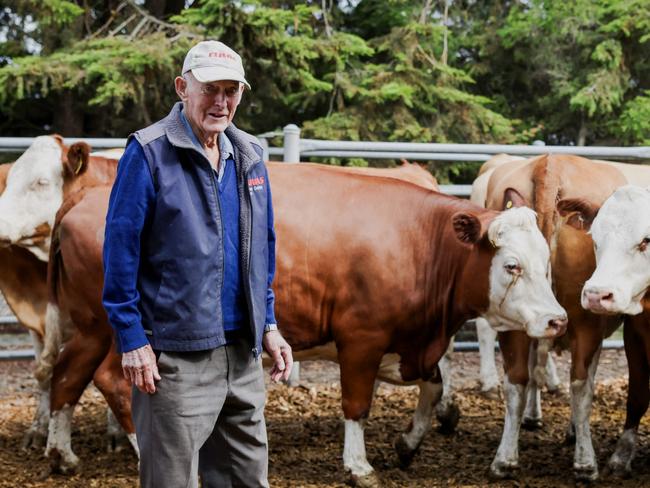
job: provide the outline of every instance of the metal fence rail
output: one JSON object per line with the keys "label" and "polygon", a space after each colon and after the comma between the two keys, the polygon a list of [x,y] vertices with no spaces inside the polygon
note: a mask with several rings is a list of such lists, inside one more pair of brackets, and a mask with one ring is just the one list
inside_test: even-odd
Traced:
{"label": "metal fence rail", "polygon": [[[353,141],[329,141],[300,138],[300,128],[290,123],[282,132],[265,133],[259,136],[263,146],[265,159],[272,157],[291,163],[298,163],[302,158],[313,157],[380,159],[405,159],[417,161],[485,161],[496,154],[503,153],[520,156],[532,156],[550,153],[572,154],[590,158],[629,161],[650,160],[650,147],[611,147],[589,146],[546,146],[541,142],[530,145],[457,144],[387,142]],[[80,141],[86,141],[95,150],[125,147],[127,139],[99,138],[65,138],[65,143],[70,144]],[[28,148],[34,140],[30,137],[0,137],[0,152],[19,153]],[[34,351],[30,349],[0,351],[0,360],[26,360],[34,358]],[[441,185],[441,191],[455,196],[468,197],[471,192],[471,185]],[[478,342],[456,342],[454,351],[478,351]],[[619,349],[623,347],[623,340],[606,340],[603,344],[604,349]],[[283,138],[283,147],[269,147],[268,140],[279,136]],[[0,317],[0,325],[19,324],[15,317]]]}

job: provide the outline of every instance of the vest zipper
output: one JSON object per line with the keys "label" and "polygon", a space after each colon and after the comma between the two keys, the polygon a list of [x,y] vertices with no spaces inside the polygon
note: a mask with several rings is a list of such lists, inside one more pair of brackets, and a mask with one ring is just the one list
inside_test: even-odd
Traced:
{"label": "vest zipper", "polygon": [[[221,275],[218,299],[220,302],[223,288],[225,265],[224,231],[222,214],[220,202],[215,180],[214,170],[210,164],[208,163],[209,172],[217,208],[218,210],[218,216],[221,232]],[[220,306],[221,312],[221,321],[222,331],[224,334],[224,341],[225,339],[225,328],[223,316],[223,311]]]}
{"label": "vest zipper", "polygon": [[[249,189],[247,184],[248,180],[248,176],[251,168],[247,171],[243,172],[243,179],[242,183],[245,202],[248,208],[248,213],[249,217],[248,222],[248,237],[247,256],[245,256],[246,264],[246,274],[244,282],[246,289],[246,296],[248,304],[249,314],[249,325],[252,331],[254,342],[252,351],[256,361],[262,353],[257,347],[258,341],[258,333],[253,314],[252,292],[250,285],[250,280],[251,264],[250,264],[252,249],[252,221],[253,217],[252,204]],[[240,228],[240,233],[244,230]]]}

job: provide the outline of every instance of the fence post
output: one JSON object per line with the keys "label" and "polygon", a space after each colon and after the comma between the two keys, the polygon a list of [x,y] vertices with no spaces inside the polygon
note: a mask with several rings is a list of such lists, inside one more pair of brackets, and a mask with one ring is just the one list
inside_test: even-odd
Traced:
{"label": "fence post", "polygon": [[284,135],[283,150],[283,157],[285,162],[296,163],[300,162],[300,128],[294,124],[286,125],[283,130]]}

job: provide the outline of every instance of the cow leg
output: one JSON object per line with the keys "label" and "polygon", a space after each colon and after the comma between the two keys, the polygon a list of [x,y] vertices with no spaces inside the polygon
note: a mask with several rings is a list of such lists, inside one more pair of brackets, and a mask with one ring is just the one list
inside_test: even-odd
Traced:
{"label": "cow leg", "polygon": [[608,463],[607,470],[616,476],[631,476],[631,464],[634,458],[637,444],[639,422],[646,412],[650,402],[650,391],[649,387],[650,375],[649,360],[645,346],[645,340],[634,328],[633,322],[640,319],[637,317],[626,317],[624,329],[624,340],[629,374],[626,419],[623,433],[617,443],[616,448]]}
{"label": "cow leg", "polygon": [[546,371],[546,386],[548,392],[553,394],[561,392],[561,381],[557,372],[557,368],[555,362],[551,353],[549,352],[547,356]]}
{"label": "cow leg", "polygon": [[499,334],[499,341],[504,362],[504,394],[506,410],[502,438],[495,457],[490,468],[490,474],[495,478],[500,479],[513,477],[518,467],[518,442],[522,416],[525,404],[526,385],[529,379],[528,361],[530,352],[530,341],[524,332],[504,332]]}
{"label": "cow leg", "polygon": [[342,347],[337,344],[341,375],[342,405],[345,422],[345,436],[343,454],[343,461],[345,470],[350,473],[352,482],[359,487],[366,488],[378,488],[382,485],[374,470],[367,460],[364,437],[364,425],[369,413],[378,370],[381,362],[383,348],[367,344],[363,348],[358,344],[347,344]]}
{"label": "cow leg", "polygon": [[443,391],[443,384],[439,381],[432,380],[419,382],[419,394],[418,403],[412,420],[407,431],[399,436],[395,443],[395,448],[399,458],[402,468],[408,467],[411,463],[413,458],[417,452],[422,441],[427,432],[431,429],[431,425],[434,408],[441,398]]}
{"label": "cow leg", "polygon": [[53,369],[51,388],[50,418],[47,445],[45,454],[50,460],[52,470],[66,474],[76,471],[80,460],[71,449],[71,425],[74,408],[86,387],[91,380],[96,369],[105,357],[107,347],[102,344],[102,337],[92,337],[76,334],[65,345]]}
{"label": "cow leg", "polygon": [[109,406],[108,413],[108,452],[119,452],[128,441],[139,457],[139,452],[136,440],[134,427],[131,415],[131,387],[122,374],[121,358],[112,347],[108,354],[104,359],[93,376],[94,385],[101,391]]}
{"label": "cow leg", "polygon": [[[442,380],[442,395],[435,408],[436,412],[436,416],[440,424],[438,431],[446,435],[453,434],[458,423],[460,415],[460,412],[453,395],[451,378],[452,370],[451,370],[454,342],[453,337],[444,355],[438,363],[439,374]],[[423,394],[422,387],[420,385],[420,396],[418,406]]]}
{"label": "cow leg", "polygon": [[523,415],[522,426],[527,430],[536,430],[542,427],[541,396],[541,390],[540,388],[545,380],[545,366],[540,366],[539,363],[544,362],[548,357],[548,352],[542,348],[537,342],[531,342],[528,361],[529,379],[526,390],[526,403]]}
{"label": "cow leg", "polygon": [[480,360],[480,373],[481,393],[487,397],[493,399],[499,398],[499,376],[496,368],[495,353],[495,348],[497,333],[484,318],[478,318],[475,320],[479,346]]}
{"label": "cow leg", "polygon": [[[39,449],[44,447],[47,436],[49,417],[50,395],[50,380],[48,378],[42,381],[38,381],[38,404],[33,421],[23,438],[22,447],[24,449],[34,448]],[[35,332],[30,330],[30,335],[35,353],[35,357],[39,358],[42,352],[43,344],[41,337]]]}
{"label": "cow leg", "polygon": [[595,333],[592,329],[583,334],[576,330],[577,337],[573,338],[572,344],[571,393],[571,410],[576,439],[574,458],[574,473],[577,480],[592,481],[598,479],[598,470],[596,458],[592,443],[589,423],[594,390],[594,380],[601,348],[602,337],[600,333]]}

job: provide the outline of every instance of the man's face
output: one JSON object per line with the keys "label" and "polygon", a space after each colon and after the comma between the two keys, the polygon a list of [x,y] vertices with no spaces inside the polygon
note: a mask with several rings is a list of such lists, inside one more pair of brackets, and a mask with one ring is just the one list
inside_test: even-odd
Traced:
{"label": "man's face", "polygon": [[212,136],[217,133],[224,132],[233,119],[236,110],[241,100],[244,85],[236,81],[225,80],[208,83],[199,83],[189,72],[182,77],[177,77],[175,81],[176,90],[184,105],[184,113],[195,130],[199,130],[202,136]]}

